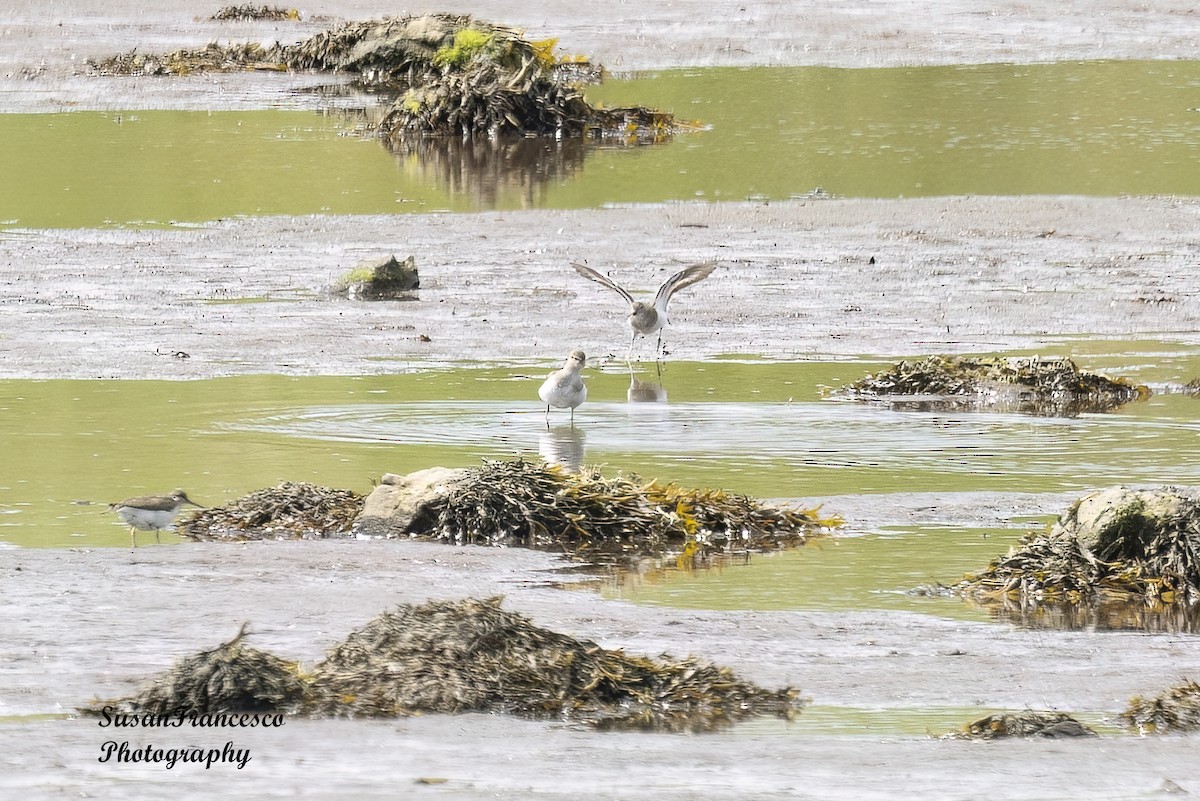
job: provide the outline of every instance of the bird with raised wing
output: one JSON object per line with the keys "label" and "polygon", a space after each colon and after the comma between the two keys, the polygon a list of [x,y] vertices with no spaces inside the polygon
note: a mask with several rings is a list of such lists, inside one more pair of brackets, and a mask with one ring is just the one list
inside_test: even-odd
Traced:
{"label": "bird with raised wing", "polygon": [[575,349],[567,358],[563,367],[549,375],[539,389],[539,396],[543,402],[547,404],[546,415],[547,428],[549,425],[550,408],[569,408],[571,412],[571,425],[573,426],[573,411],[586,400],[587,390],[580,373],[586,362],[585,352]]}
{"label": "bird with raised wing", "polygon": [[675,293],[708,277],[717,266],[715,262],[705,262],[692,265],[672,275],[659,287],[652,304],[638,301],[625,289],[608,277],[585,265],[578,263],[571,263],[575,270],[582,276],[614,291],[631,305],[627,319],[632,330],[631,342],[627,360],[631,360],[634,344],[638,336],[647,336],[657,331],[656,360],[661,350],[662,328],[669,323],[667,314],[669,301]]}
{"label": "bird with raised wing", "polygon": [[160,543],[160,531],[172,527],[175,517],[184,504],[204,508],[190,500],[182,489],[176,489],[168,495],[154,495],[134,497],[117,503],[110,504],[110,508],[130,527],[132,547],[137,547],[136,536],[138,531],[155,531],[156,541]]}

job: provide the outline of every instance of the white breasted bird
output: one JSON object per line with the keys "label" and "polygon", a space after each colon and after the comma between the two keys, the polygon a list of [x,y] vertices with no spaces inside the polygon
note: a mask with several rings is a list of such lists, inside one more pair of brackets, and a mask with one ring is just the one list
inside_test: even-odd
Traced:
{"label": "white breasted bird", "polygon": [[201,506],[189,499],[183,489],[176,489],[168,495],[154,495],[134,497],[117,503],[110,504],[110,508],[130,527],[132,548],[137,546],[136,537],[138,531],[154,531],[156,535],[156,542],[161,542],[159,531],[172,528],[175,517],[183,505]]}
{"label": "white breasted bird", "polygon": [[539,397],[547,406],[546,414],[547,428],[549,428],[549,416],[550,408],[569,408],[571,412],[571,424],[573,428],[573,411],[586,400],[587,390],[580,373],[586,362],[585,352],[575,349],[567,358],[563,367],[549,375],[538,390]]}

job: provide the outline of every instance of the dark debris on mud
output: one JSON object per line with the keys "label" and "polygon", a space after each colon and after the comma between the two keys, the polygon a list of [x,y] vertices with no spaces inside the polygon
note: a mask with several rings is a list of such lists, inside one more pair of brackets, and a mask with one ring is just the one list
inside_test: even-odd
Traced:
{"label": "dark debris on mud", "polygon": [[845,393],[856,399],[882,401],[904,408],[933,409],[979,409],[1011,411],[1040,415],[1072,417],[1083,413],[1111,411],[1132,401],[1149,397],[1149,390],[1145,387],[1081,370],[1068,358],[951,356],[931,356],[917,360],[902,360],[888,370],[867,376],[848,387]]}
{"label": "dark debris on mud", "polygon": [[241,644],[242,634],[229,643],[183,660],[136,696],[107,703],[97,702],[81,710],[91,715],[108,705],[128,714],[181,715],[220,712],[275,712],[310,717],[392,717],[423,713],[485,712],[587,723],[598,728],[677,732],[713,731],[753,716],[774,715],[791,718],[804,704],[794,689],[768,690],[739,679],[730,669],[696,660],[631,656],[537,626],[522,615],[501,609],[501,598],[470,599],[401,606],[380,615],[334,647],[310,673],[300,672],[294,664]]}
{"label": "dark debris on mud", "polygon": [[363,496],[350,490],[329,488],[302,482],[284,482],[275,487],[256,491],[224,506],[204,509],[179,523],[177,529],[181,536],[196,541],[233,541],[287,539],[319,539],[350,536],[352,525],[362,508]]}
{"label": "dark debris on mud", "polygon": [[1137,696],[1131,699],[1126,710],[1122,715],[1127,724],[1142,733],[1162,734],[1200,730],[1200,685],[1193,681],[1187,681],[1152,698]]}
{"label": "dark debris on mud", "polygon": [[991,740],[1009,738],[1040,738],[1057,739],[1067,737],[1096,737],[1096,732],[1064,713],[1027,711],[1019,713],[999,713],[986,716],[968,724],[961,729],[944,734],[941,739]]}

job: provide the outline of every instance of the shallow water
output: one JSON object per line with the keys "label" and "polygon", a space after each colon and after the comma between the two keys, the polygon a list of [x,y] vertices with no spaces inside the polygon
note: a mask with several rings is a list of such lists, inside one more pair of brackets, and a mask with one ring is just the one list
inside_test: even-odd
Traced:
{"label": "shallow water", "polygon": [[0,226],[49,227],[168,225],[243,215],[351,214],[536,207],[575,208],[672,200],[779,198],[825,193],[850,197],[905,197],[958,194],[1200,194],[1200,114],[1197,110],[1200,62],[1156,61],[879,69],[785,68],[674,70],[609,82],[588,92],[599,103],[652,105],[701,122],[705,129],[656,146],[583,148],[576,143],[525,142],[503,147],[426,146],[418,153],[393,155],[357,133],[354,118],[289,111],[0,114],[0,175]]}
{"label": "shallow water", "polygon": [[[288,479],[367,491],[381,473],[478,464],[481,458],[559,458],[696,486],[717,486],[766,498],[794,499],[861,493],[995,491],[1046,492],[1079,491],[1117,483],[1200,483],[1198,399],[1164,391],[1112,414],[1040,419],[1009,414],[905,412],[831,398],[828,391],[882,366],[872,362],[754,362],[668,363],[659,385],[652,367],[632,376],[623,365],[588,370],[589,401],[578,410],[573,430],[564,412],[553,413],[548,430],[535,388],[550,367],[471,367],[368,377],[313,377],[252,376],[196,381],[0,381],[0,412],[13,421],[0,488],[0,540],[27,546],[126,545],[127,533],[103,504],[180,485],[201,504],[216,505]],[[1200,375],[1200,355],[1157,343],[1097,344],[1093,357],[1082,342],[1073,348],[1081,365],[1162,387]],[[629,402],[631,380],[657,386],[666,402]]]}

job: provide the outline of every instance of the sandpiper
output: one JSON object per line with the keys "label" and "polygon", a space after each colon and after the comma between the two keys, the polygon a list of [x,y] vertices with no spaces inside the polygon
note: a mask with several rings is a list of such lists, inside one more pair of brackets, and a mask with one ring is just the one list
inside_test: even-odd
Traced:
{"label": "sandpiper", "polygon": [[705,262],[690,266],[672,275],[659,287],[652,305],[634,299],[628,291],[606,276],[582,264],[572,263],[573,268],[581,275],[615,291],[631,305],[627,319],[633,332],[627,362],[631,359],[634,344],[638,336],[647,336],[658,331],[658,339],[655,352],[656,360],[661,350],[662,327],[668,323],[667,312],[669,302],[673,294],[708,277],[716,267],[715,262]]}
{"label": "sandpiper", "polygon": [[160,531],[172,527],[174,518],[183,505],[201,506],[190,500],[182,489],[176,489],[168,495],[154,495],[134,497],[117,503],[110,504],[110,508],[130,527],[132,547],[137,547],[136,539],[137,531],[154,531],[156,535],[156,542],[160,542]]}
{"label": "sandpiper", "polygon": [[538,395],[547,405],[546,416],[547,428],[549,428],[549,416],[550,408],[570,408],[572,428],[574,409],[583,403],[587,396],[587,389],[580,375],[580,371],[586,365],[586,356],[582,350],[574,350],[566,359],[564,367],[550,374],[539,389]]}

